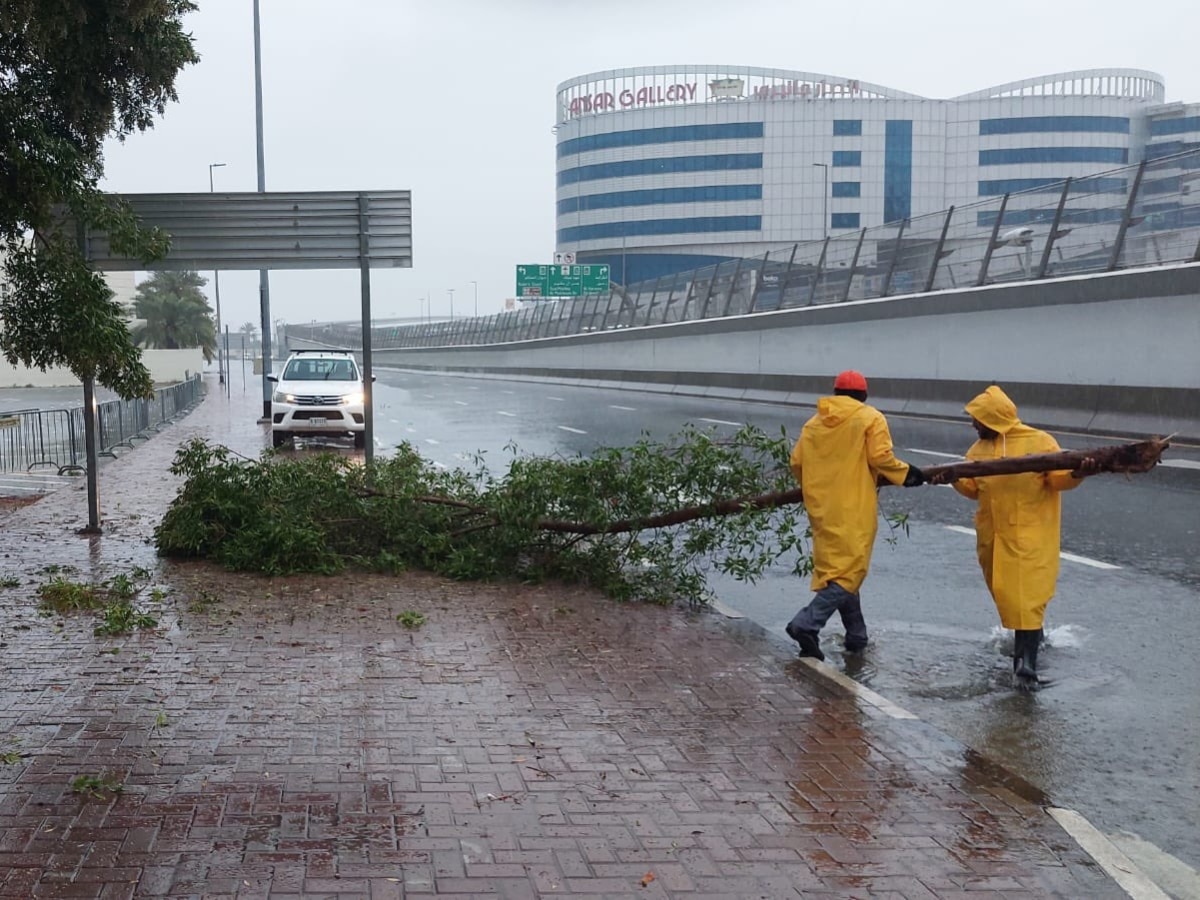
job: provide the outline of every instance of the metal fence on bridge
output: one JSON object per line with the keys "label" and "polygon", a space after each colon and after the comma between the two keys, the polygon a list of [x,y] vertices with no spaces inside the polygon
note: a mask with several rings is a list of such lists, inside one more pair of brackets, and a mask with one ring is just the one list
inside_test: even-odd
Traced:
{"label": "metal fence on bridge", "polygon": [[[1021,192],[1005,193],[970,205],[810,242],[788,245],[757,258],[730,261],[584,297],[531,302],[521,310],[491,316],[372,330],[375,349],[432,347],[491,344],[729,316],[866,299],[1200,260],[1200,150],[1191,150],[1083,178],[1039,184]],[[346,349],[361,345],[359,325],[290,326],[286,333]]]}
{"label": "metal fence on bridge", "polygon": [[[0,472],[30,471],[43,467],[55,468],[59,474],[84,470],[86,455],[84,441],[84,410],[82,406],[71,409],[33,410],[0,413]],[[122,446],[132,447],[135,440],[148,440],[151,429],[159,429],[196,404],[204,394],[199,374],[187,380],[158,390],[152,399],[117,400],[97,404],[98,448],[101,455],[115,455],[115,449]]]}

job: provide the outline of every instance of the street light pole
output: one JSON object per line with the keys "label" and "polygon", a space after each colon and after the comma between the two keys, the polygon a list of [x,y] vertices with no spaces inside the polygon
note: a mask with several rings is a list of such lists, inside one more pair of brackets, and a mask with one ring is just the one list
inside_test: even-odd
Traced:
{"label": "street light pole", "polygon": [[448,289],[450,309],[450,319],[452,320],[454,317],[454,311],[453,302],[455,289]]}
{"label": "street light pole", "polygon": [[[220,340],[222,324],[219,279],[219,271],[214,270],[214,281],[217,341],[217,351],[219,378],[219,384],[225,384],[225,365]],[[213,169],[220,167],[224,167],[226,163],[213,163],[208,165],[210,185],[210,194],[214,192]]]}
{"label": "street light pole", "polygon": [[477,319],[478,315],[478,285],[477,281],[470,281],[474,289],[474,315]]}
{"label": "street light pole", "polygon": [[829,221],[828,216],[828,198],[829,194],[828,183],[828,165],[825,163],[813,163],[812,166],[822,168],[823,172],[822,240],[828,236]]}
{"label": "street light pole", "polygon": [[[256,126],[257,192],[265,193],[265,166],[261,64],[260,0],[253,0],[253,32]],[[262,336],[261,349],[263,362],[262,371],[263,420],[269,421],[271,416],[271,385],[268,379],[272,358],[270,334],[270,303],[269,272],[264,268],[259,274],[260,309]]]}

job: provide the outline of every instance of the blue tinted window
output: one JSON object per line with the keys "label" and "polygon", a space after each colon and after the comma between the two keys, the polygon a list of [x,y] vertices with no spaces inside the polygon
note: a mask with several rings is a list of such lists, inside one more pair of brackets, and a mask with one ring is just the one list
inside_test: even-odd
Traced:
{"label": "blue tinted window", "polygon": [[1129,134],[1129,118],[1104,116],[1038,116],[1036,117],[1023,117],[984,119],[980,121],[980,135],[1031,133],[1065,132],[1118,133]]}
{"label": "blue tinted window", "polygon": [[887,120],[885,135],[884,188],[884,222],[889,223],[909,218],[911,212],[912,182],[912,120]]}
{"label": "blue tinted window", "polygon": [[1173,162],[1172,164],[1183,169],[1195,169],[1200,168],[1200,154],[1192,152],[1200,148],[1200,142],[1185,142],[1179,140],[1146,145],[1145,158],[1151,161],[1157,160],[1183,153],[1191,154]]}
{"label": "blue tinted window", "polygon": [[860,182],[833,182],[831,188],[831,196],[835,198],[856,198],[861,196],[861,186]]}
{"label": "blue tinted window", "polygon": [[[1119,208],[1097,209],[1068,209],[1064,210],[1061,225],[1076,224],[1080,225],[1093,224],[1105,224],[1122,221],[1124,210]],[[1042,224],[1051,225],[1057,208],[1028,210],[1006,210],[1003,219],[1003,227],[1013,227]],[[991,228],[996,222],[997,210],[977,212],[977,226]]]}
{"label": "blue tinted window", "polygon": [[861,151],[845,151],[835,150],[832,154],[832,165],[835,167],[856,167],[861,166]]}
{"label": "blue tinted window", "polygon": [[860,227],[860,214],[856,212],[854,213],[833,213],[831,216],[830,227],[833,229],[856,229]]}
{"label": "blue tinted window", "polygon": [[557,158],[594,150],[689,141],[748,138],[763,138],[763,122],[747,122],[741,123],[703,124],[612,132],[580,137],[560,142],[557,147]]}
{"label": "blue tinted window", "polygon": [[1128,148],[1076,147],[1031,147],[988,150],[979,150],[979,165],[990,165],[1036,163],[1080,162],[1089,163],[1111,163],[1124,164],[1128,163]]}
{"label": "blue tinted window", "polygon": [[[1176,175],[1165,177],[1147,177],[1142,183],[1139,189],[1139,196],[1168,193],[1182,193],[1187,183],[1182,176]],[[1195,176],[1188,176],[1189,180]]]}
{"label": "blue tinted window", "polygon": [[666,173],[748,169],[762,169],[762,153],[743,153],[633,160],[584,166],[563,170],[558,173],[557,182],[559,186],[600,179]]}
{"label": "blue tinted window", "polygon": [[761,231],[761,216],[726,216],[665,219],[606,223],[560,228],[557,232],[557,239],[561,244],[586,240],[634,236],[743,231]]}
{"label": "blue tinted window", "polygon": [[762,184],[748,185],[719,185],[695,187],[682,187],[624,191],[587,195],[557,201],[557,211],[559,215],[582,211],[657,204],[747,200],[762,199]]}
{"label": "blue tinted window", "polygon": [[[610,266],[610,280],[625,285],[651,281],[678,273],[688,273],[696,269],[733,261],[733,257],[694,254],[634,253],[623,254],[618,247],[617,252],[605,251],[588,251],[578,253],[578,261],[582,264],[606,264]],[[666,293],[673,283],[670,278],[663,279],[658,303],[665,303]],[[686,279],[681,278],[679,283],[685,283]]]}
{"label": "blue tinted window", "polygon": [[835,119],[833,122],[833,136],[861,136],[862,132],[862,120],[853,120]]}
{"label": "blue tinted window", "polygon": [[[1063,180],[1054,178],[1021,178],[978,181],[979,196],[991,196],[1024,191],[1034,191],[1050,193],[1062,192]],[[1087,178],[1071,183],[1071,193],[1123,193],[1127,187],[1127,180],[1122,178]]]}
{"label": "blue tinted window", "polygon": [[1152,120],[1150,124],[1150,132],[1152,136],[1159,136],[1181,134],[1189,132],[1200,132],[1200,116],[1192,116],[1167,119]]}

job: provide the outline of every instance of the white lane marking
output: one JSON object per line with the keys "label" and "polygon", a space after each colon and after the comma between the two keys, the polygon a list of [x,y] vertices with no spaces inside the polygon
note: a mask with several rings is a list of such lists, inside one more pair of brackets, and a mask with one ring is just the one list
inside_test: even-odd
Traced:
{"label": "white lane marking", "polygon": [[556,427],[562,430],[573,433],[578,434],[586,434],[586,431],[568,426],[562,425],[557,425]]}
{"label": "white lane marking", "polygon": [[456,401],[452,401],[457,405],[463,406],[467,406],[468,404],[464,401],[454,400]]}
{"label": "white lane marking", "polygon": [[711,423],[736,427],[743,427],[746,423],[736,422],[711,418],[706,418],[700,417],[699,421],[707,422]]}
{"label": "white lane marking", "polygon": [[406,427],[405,430],[409,433],[416,433],[416,429],[411,427]]}
{"label": "white lane marking", "polygon": [[508,411],[498,410],[495,412],[499,415],[510,417],[516,417],[516,414]]}
{"label": "white lane marking", "polygon": [[503,390],[500,392],[506,394],[510,395],[514,394],[514,392],[510,390]]}
{"label": "white lane marking", "polygon": [[636,408],[625,406],[610,404],[609,408],[617,410],[628,411],[636,411]]}
{"label": "white lane marking", "polygon": [[[1065,560],[1103,570],[1120,570],[1121,566],[1066,552],[1060,552],[1060,557]],[[972,536],[976,535],[975,529],[954,525],[947,525],[943,527],[947,530]]]}
{"label": "white lane marking", "polygon": [[1169,460],[1164,460],[1160,461],[1159,465],[1166,467],[1185,469],[1200,470],[1200,462],[1192,460],[1182,459],[1173,459]]}
{"label": "white lane marking", "polygon": [[565,402],[563,398],[554,396],[547,396],[547,400],[558,402]]}
{"label": "white lane marking", "polygon": [[423,394],[422,397],[430,399],[434,399],[436,395],[430,394]]}
{"label": "white lane marking", "polygon": [[431,438],[426,438],[424,442],[434,445],[436,445],[440,443],[438,440]]}
{"label": "white lane marking", "polygon": [[375,446],[379,447],[383,447],[384,445],[381,439],[377,438],[373,438]]}
{"label": "white lane marking", "polygon": [[473,390],[478,390],[481,389],[477,386],[468,386],[468,389]]}
{"label": "white lane marking", "polygon": [[394,424],[399,424],[399,421],[396,419],[389,419],[390,422]]}
{"label": "white lane marking", "polygon": [[433,461],[432,464],[435,468],[442,469],[447,469],[446,465],[438,461]]}
{"label": "white lane marking", "polygon": [[824,677],[836,683],[865,703],[878,709],[891,718],[898,719],[917,720],[917,716],[828,665],[811,658],[803,657],[799,660]]}
{"label": "white lane marking", "polygon": [[1120,566],[1066,552],[1059,552],[1062,559],[1088,566],[1103,570],[1118,570],[1123,567]]}
{"label": "white lane marking", "polygon": [[916,448],[908,448],[908,452],[915,453],[950,459],[960,460],[964,458],[960,455],[936,451],[927,450]]}
{"label": "white lane marking", "polygon": [[1102,833],[1084,817],[1076,811],[1064,808],[1048,807],[1047,812],[1104,870],[1133,900],[1169,900],[1168,896]]}

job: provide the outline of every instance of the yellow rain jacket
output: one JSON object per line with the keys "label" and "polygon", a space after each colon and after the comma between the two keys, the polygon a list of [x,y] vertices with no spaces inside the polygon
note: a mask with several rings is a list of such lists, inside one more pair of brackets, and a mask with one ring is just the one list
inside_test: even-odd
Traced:
{"label": "yellow rain jacket", "polygon": [[[979,503],[976,515],[977,554],[987,585],[997,607],[1004,628],[1033,631],[1042,628],[1046,606],[1054,593],[1059,569],[1061,502],[1059,493],[1081,484],[1065,470],[1059,471],[960,479],[952,485],[961,494]],[[966,405],[966,412],[1000,435],[994,439],[975,441],[965,456],[970,460],[986,460],[1060,451],[1054,437],[1019,421],[1014,403],[999,387],[993,385]]]}
{"label": "yellow rain jacket", "polygon": [[908,465],[894,457],[889,427],[883,415],[876,409],[846,395],[820,398],[815,415],[806,423],[790,457],[790,467],[803,492],[804,503],[813,534],[813,562],[812,589],[817,592],[833,581],[851,593],[857,593],[867,574],[877,530],[877,475],[899,486],[908,473]]}

